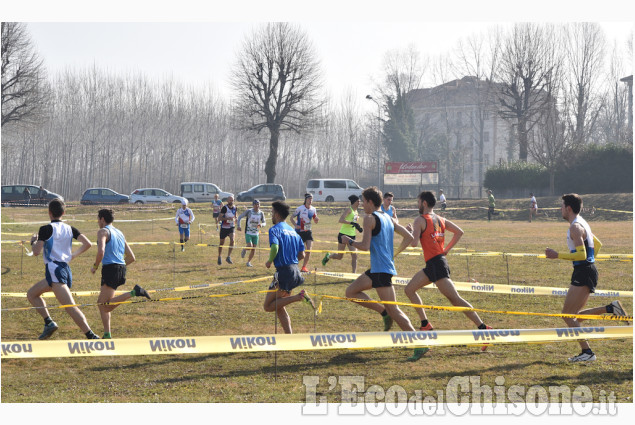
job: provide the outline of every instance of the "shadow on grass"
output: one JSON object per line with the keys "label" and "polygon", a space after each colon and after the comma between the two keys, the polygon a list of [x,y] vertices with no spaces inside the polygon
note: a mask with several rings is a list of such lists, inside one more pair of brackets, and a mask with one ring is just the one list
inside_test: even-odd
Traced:
{"label": "shadow on grass", "polygon": [[[470,369],[461,370],[460,374],[463,376],[475,376],[490,372],[496,373],[516,371],[525,368],[535,366],[553,366],[553,363],[545,361],[534,361],[527,363],[513,363],[502,365],[493,366],[488,368],[484,368],[480,367],[476,369]],[[457,370],[450,370],[446,372],[432,373],[425,377],[432,378],[449,378],[453,377],[457,374]]]}
{"label": "shadow on grass", "polygon": [[2,275],[7,274],[11,271],[11,268],[7,267],[2,267],[3,271],[1,273]]}
{"label": "shadow on grass", "polygon": [[[572,382],[577,385],[588,385],[591,383],[602,383],[609,382],[612,384],[620,384],[633,381],[633,369],[620,371],[594,370],[585,371],[576,376],[566,376],[556,375],[544,377],[541,381],[543,386],[554,385],[562,385],[563,382]],[[570,365],[573,367],[577,367],[580,365]]]}

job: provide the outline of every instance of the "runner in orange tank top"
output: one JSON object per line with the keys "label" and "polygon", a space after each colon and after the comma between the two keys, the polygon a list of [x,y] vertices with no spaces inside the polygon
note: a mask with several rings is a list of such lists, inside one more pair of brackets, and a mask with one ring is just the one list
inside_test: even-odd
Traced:
{"label": "runner in orange tank top", "polygon": [[[450,270],[445,256],[458,242],[463,234],[462,229],[452,222],[434,214],[433,209],[436,203],[435,195],[431,192],[425,191],[418,196],[418,203],[420,215],[413,223],[408,225],[407,229],[413,233],[414,239],[412,246],[416,246],[418,241],[421,245],[423,250],[425,262],[425,268],[416,273],[406,287],[405,292],[412,303],[421,305],[422,301],[418,294],[417,290],[431,283],[435,283],[441,293],[455,306],[472,308],[472,305],[465,300],[458,294],[450,277]],[[434,329],[427,319],[424,309],[414,307],[421,320],[420,330],[429,331]],[[476,312],[472,311],[465,311],[464,314],[480,329],[492,329],[484,324]],[[446,229],[453,233],[453,237],[446,247],[444,246]]]}

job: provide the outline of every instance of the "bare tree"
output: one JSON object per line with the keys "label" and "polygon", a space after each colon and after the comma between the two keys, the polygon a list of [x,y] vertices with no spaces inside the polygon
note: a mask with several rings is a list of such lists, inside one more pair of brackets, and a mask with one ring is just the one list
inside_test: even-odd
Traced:
{"label": "bare tree", "polygon": [[259,132],[266,127],[270,133],[269,155],[264,169],[269,184],[275,181],[280,131],[291,130],[299,133],[314,124],[311,119],[322,103],[319,92],[321,85],[319,64],[312,45],[307,36],[299,27],[288,23],[269,23],[255,31],[246,39],[238,56],[231,82],[236,94],[238,110],[245,118],[240,127]]}
{"label": "bare tree", "polygon": [[555,31],[552,25],[543,25],[532,23],[523,23],[515,25],[504,41],[497,73],[497,79],[502,85],[499,101],[501,105],[500,116],[516,124],[516,131],[518,136],[519,156],[520,161],[527,161],[528,153],[528,136],[532,129],[540,120],[550,99],[545,94],[544,90],[555,70],[557,63],[554,57],[554,47],[557,43]]}
{"label": "bare tree", "polygon": [[45,69],[42,61],[38,56],[33,47],[24,23],[8,22],[1,22],[1,102],[2,106],[1,123],[2,128],[9,123],[33,121],[37,118],[48,98]]}
{"label": "bare tree", "polygon": [[568,113],[563,117],[568,121],[569,130],[577,144],[586,142],[595,125],[601,106],[601,99],[598,95],[597,87],[603,68],[605,41],[604,33],[598,23],[568,23],[564,29],[564,52],[566,63],[566,83],[564,87],[565,106]]}

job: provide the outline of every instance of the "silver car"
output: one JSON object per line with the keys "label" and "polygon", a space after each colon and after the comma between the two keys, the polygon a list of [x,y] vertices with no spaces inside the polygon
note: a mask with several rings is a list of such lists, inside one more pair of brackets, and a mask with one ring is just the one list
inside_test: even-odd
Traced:
{"label": "silver car", "polygon": [[144,188],[135,190],[130,196],[129,202],[135,204],[158,203],[180,203],[186,199],[180,196],[173,195],[166,191],[162,189],[154,188]]}

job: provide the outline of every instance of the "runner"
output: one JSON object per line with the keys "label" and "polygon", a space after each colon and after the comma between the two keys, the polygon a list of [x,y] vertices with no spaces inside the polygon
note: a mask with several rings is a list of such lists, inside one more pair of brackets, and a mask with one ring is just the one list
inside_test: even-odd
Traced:
{"label": "runner", "polygon": [[[380,190],[375,187],[369,187],[362,192],[362,203],[365,214],[363,221],[363,237],[361,241],[356,241],[345,235],[341,238],[343,243],[364,251],[370,250],[371,267],[346,288],[346,298],[371,301],[371,298],[363,292],[374,287],[381,301],[397,301],[392,283],[392,277],[397,274],[393,258],[406,248],[413,239],[412,234],[381,210],[382,198]],[[352,301],[381,314],[384,322],[384,331],[390,330],[394,319],[403,331],[415,331],[407,316],[394,304],[384,304]],[[415,354],[407,360],[417,361],[429,348],[415,348]],[[398,249],[394,252],[393,241],[395,232],[402,236],[402,241]]]}
{"label": "runner", "polygon": [[291,291],[295,288],[304,283],[304,279],[297,267],[298,261],[304,257],[304,246],[300,236],[285,221],[289,214],[289,207],[285,202],[277,201],[272,203],[272,221],[273,225],[269,230],[269,242],[271,247],[269,259],[264,264],[269,269],[273,263],[277,269],[269,289],[277,291],[267,293],[264,303],[264,311],[269,312],[276,311],[278,319],[286,334],[292,334],[291,322],[285,306],[292,303],[304,300],[312,306],[315,312],[315,305],[309,296],[302,289],[296,296],[291,296]]}
{"label": "runner", "polygon": [[219,218],[220,212],[223,206],[223,202],[219,199],[219,195],[217,192],[214,196],[214,200],[212,202],[213,214],[213,218],[215,219],[216,227],[217,232],[219,229]]}
{"label": "runner", "polygon": [[[116,303],[125,301],[134,296],[143,296],[150,299],[149,293],[137,284],[131,291],[115,297],[115,290],[126,282],[126,270],[128,265],[135,261],[135,257],[122,232],[113,226],[114,212],[110,209],[100,209],[98,213],[98,224],[100,229],[97,233],[97,252],[94,264],[91,268],[91,273],[95,273],[102,262],[101,287],[98,299],[100,313],[104,329],[103,339],[111,339],[111,331],[110,322],[112,310],[121,305]],[[103,305],[106,303],[112,303],[115,305]]]}
{"label": "runner", "polygon": [[[68,263],[91,247],[91,242],[76,229],[60,221],[65,212],[65,203],[59,199],[53,199],[48,206],[48,213],[51,220],[50,224],[40,227],[38,234],[34,234],[31,239],[32,250],[34,257],[42,253],[45,266],[45,278],[34,285],[27,292],[27,298],[30,303],[42,317],[45,323],[43,332],[37,339],[42,340],[48,339],[58,329],[58,325],[52,320],[46,307],[46,303],[41,295],[46,292],[52,291],[60,305],[76,305],[70,290],[72,283],[72,273]],[[100,339],[90,328],[82,311],[77,307],[67,307],[65,310],[88,339]],[[78,240],[82,245],[76,251],[72,253],[72,239]]]}
{"label": "runner", "polygon": [[189,240],[190,234],[190,228],[191,224],[195,219],[193,212],[188,206],[188,202],[185,198],[181,201],[182,207],[177,210],[175,218],[175,221],[178,226],[179,230],[181,249],[182,253],[185,249],[185,243]]}
{"label": "runner", "polygon": [[[241,232],[241,228],[240,224],[243,217],[246,217],[246,226],[245,235],[246,243],[250,252],[246,265],[248,267],[254,267],[251,263],[255,253],[255,249],[252,248],[257,246],[259,241],[259,230],[261,227],[266,225],[266,221],[264,212],[260,210],[260,201],[256,198],[253,202],[253,208],[247,210],[239,216],[237,220],[238,224],[237,229]],[[241,253],[241,258],[244,258],[246,253],[246,249],[243,249]]]}
{"label": "runner", "polygon": [[494,195],[491,190],[487,190],[488,198],[488,222],[491,221],[491,217],[494,215],[499,215],[499,212],[495,211],[495,205],[496,207]]}
{"label": "runner", "polygon": [[530,224],[532,220],[532,215],[537,218],[537,210],[538,212],[537,202],[535,197],[533,193],[530,193],[530,200],[529,219]]}
{"label": "runner", "polygon": [[[589,225],[579,214],[582,208],[583,202],[579,195],[573,193],[562,196],[561,212],[563,219],[567,220],[570,224],[567,234],[568,253],[560,253],[547,247],[545,251],[546,257],[550,259],[561,259],[573,262],[573,272],[562,310],[562,314],[599,315],[605,313],[621,316],[628,316],[619,300],[614,301],[609,305],[581,310],[586,304],[591,293],[595,292],[598,279],[598,274],[595,264],[595,255],[599,253],[602,244],[593,234]],[[578,340],[582,350],[581,354],[568,358],[568,362],[578,362],[595,361],[596,357],[586,340]],[[562,318],[569,327],[580,327],[580,322],[585,319],[569,318]]]}
{"label": "runner", "polygon": [[[342,240],[342,236],[345,235],[354,240],[356,235],[355,230],[362,232],[361,226],[357,223],[358,217],[358,208],[360,201],[359,197],[356,195],[352,195],[348,198],[351,203],[350,208],[344,211],[340,217],[339,223],[342,223],[339,233],[337,237],[338,241],[338,251],[343,251],[347,248],[353,252],[357,252],[356,248],[346,244]],[[334,254],[326,253],[322,261],[322,265],[325,266],[329,259],[340,260],[344,257],[344,253],[338,253]],[[351,257],[352,273],[356,273],[357,265],[357,254],[353,253]]]}
{"label": "runner", "polygon": [[222,250],[226,237],[230,237],[230,242],[228,250],[228,256],[226,257],[226,261],[229,265],[234,263],[231,259],[231,254],[233,250],[234,244],[235,225],[237,208],[234,204],[234,199],[232,195],[227,198],[227,204],[222,207],[219,217],[221,223],[220,230],[220,241],[218,251],[218,265],[222,265]]}
{"label": "runner", "polygon": [[[413,232],[414,238],[411,246],[416,246],[420,242],[424,254],[425,268],[416,273],[405,288],[405,293],[413,304],[421,305],[422,301],[418,294],[417,290],[434,282],[439,290],[450,302],[454,306],[473,308],[470,304],[459,295],[450,277],[450,269],[446,259],[447,254],[458,242],[464,233],[457,225],[435,214],[433,210],[437,200],[432,192],[424,191],[418,196],[418,205],[420,216],[415,219],[414,223],[407,226],[408,230]],[[420,331],[430,331],[434,329],[427,317],[423,308],[414,307],[421,321]],[[472,311],[463,312],[480,330],[493,329],[484,324],[476,312]],[[453,237],[448,245],[444,247],[445,233],[446,229],[453,233]],[[485,351],[487,346],[482,346],[480,350]],[[420,352],[414,354],[421,356]]]}
{"label": "runner", "polygon": [[[295,229],[300,236],[307,250],[311,250],[313,242],[311,227],[311,220],[318,224],[318,218],[316,209],[312,205],[313,195],[309,193],[305,193],[305,200],[303,205],[298,207],[290,219],[295,226]],[[301,270],[303,272],[308,272],[307,265],[309,261],[311,254],[310,252],[306,252],[304,256],[304,261]],[[297,220],[294,220],[297,216]]]}
{"label": "runner", "polygon": [[442,189],[440,189],[439,192],[440,193],[439,200],[441,206],[441,210],[444,211],[446,210],[447,204],[446,198]]}
{"label": "runner", "polygon": [[394,197],[393,193],[389,192],[386,192],[383,197],[383,201],[381,206],[381,210],[386,213],[391,217],[395,219],[398,224],[398,219],[396,211],[396,209],[393,205],[392,206]]}

